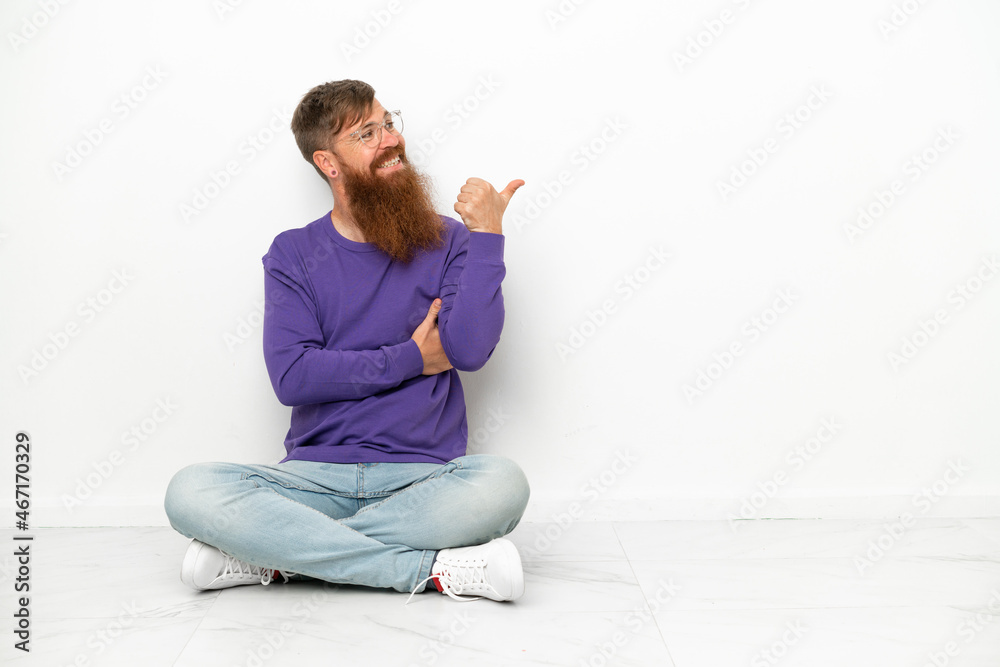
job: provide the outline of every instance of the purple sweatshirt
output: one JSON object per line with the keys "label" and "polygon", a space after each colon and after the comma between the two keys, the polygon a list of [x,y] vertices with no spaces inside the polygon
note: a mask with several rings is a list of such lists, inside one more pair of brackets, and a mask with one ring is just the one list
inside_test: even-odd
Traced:
{"label": "purple sweatshirt", "polygon": [[[474,371],[486,364],[500,338],[504,316],[501,282],[505,274],[503,235],[468,231],[463,223],[442,215],[446,228],[443,245],[429,252],[419,252],[409,264],[395,262],[372,245],[348,240],[335,229],[329,213],[307,225],[278,234],[263,261],[265,273],[264,357],[273,388],[281,404],[293,406],[284,459],[342,463],[377,462],[447,462],[466,453],[468,431],[464,395],[457,370]],[[454,369],[424,377],[422,356],[411,335],[426,316],[433,299],[442,298],[438,321],[443,348]]]}

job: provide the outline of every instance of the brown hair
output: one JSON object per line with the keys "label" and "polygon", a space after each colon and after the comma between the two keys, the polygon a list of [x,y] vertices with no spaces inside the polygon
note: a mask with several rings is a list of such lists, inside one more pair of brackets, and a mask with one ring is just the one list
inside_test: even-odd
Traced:
{"label": "brown hair", "polygon": [[368,115],[373,107],[375,90],[369,84],[356,80],[341,80],[321,84],[311,89],[301,100],[292,117],[291,128],[300,151],[306,161],[310,163],[326,183],[328,178],[313,161],[313,153],[318,150],[331,149],[334,136],[344,127],[352,125]]}

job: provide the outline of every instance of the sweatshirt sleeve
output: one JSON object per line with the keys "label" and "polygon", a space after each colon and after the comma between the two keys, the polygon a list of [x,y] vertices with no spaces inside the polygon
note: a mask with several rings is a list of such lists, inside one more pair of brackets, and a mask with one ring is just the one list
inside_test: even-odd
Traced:
{"label": "sweatshirt sleeve", "polygon": [[263,330],[263,343],[265,364],[278,400],[284,405],[294,406],[367,397],[397,386],[406,380],[420,375],[423,370],[423,361],[417,344],[411,339],[399,344],[383,346],[375,350],[326,350],[326,341],[319,322],[316,306],[309,292],[284,270],[279,261],[270,254],[264,258],[265,278],[265,306]]}
{"label": "sweatshirt sleeve", "polygon": [[439,329],[442,346],[449,360],[457,370],[474,371],[485,365],[499,341],[504,321],[504,308],[501,283],[505,275],[503,256],[505,236],[483,232],[468,232],[463,226],[458,232],[463,238],[456,253],[447,266],[441,290],[442,306],[438,316]]}

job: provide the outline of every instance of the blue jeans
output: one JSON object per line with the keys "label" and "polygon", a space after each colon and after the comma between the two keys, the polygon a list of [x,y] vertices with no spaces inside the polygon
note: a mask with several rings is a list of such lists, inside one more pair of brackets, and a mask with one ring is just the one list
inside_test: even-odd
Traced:
{"label": "blue jeans", "polygon": [[509,533],[518,524],[526,506],[530,489],[518,464],[500,456],[471,454],[442,465],[430,463],[379,463],[335,464],[296,460],[274,465],[248,465],[229,463],[197,463],[179,470],[168,485],[164,506],[172,527],[183,535],[200,540],[250,564],[331,582],[388,588],[411,593],[429,574],[437,550],[484,543]]}

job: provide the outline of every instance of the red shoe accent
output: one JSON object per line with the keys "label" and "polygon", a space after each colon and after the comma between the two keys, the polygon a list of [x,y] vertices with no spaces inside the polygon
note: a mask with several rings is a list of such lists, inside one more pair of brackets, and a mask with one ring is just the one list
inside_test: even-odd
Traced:
{"label": "red shoe accent", "polygon": [[433,577],[431,580],[439,592],[444,593],[444,590],[442,586],[439,581],[439,577]]}

